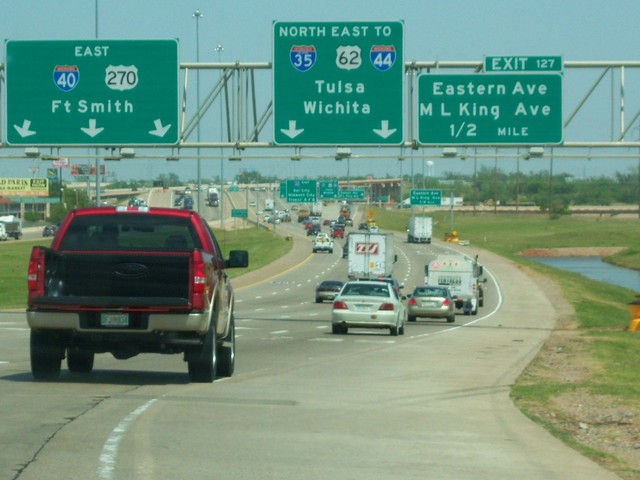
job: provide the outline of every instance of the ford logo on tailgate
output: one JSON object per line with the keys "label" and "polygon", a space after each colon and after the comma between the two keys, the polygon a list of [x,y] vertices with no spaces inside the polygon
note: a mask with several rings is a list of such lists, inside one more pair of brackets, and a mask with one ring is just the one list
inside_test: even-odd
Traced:
{"label": "ford logo on tailgate", "polygon": [[118,277],[130,278],[132,279],[145,277],[149,275],[149,269],[145,265],[137,263],[123,263],[115,266],[113,272],[114,275]]}

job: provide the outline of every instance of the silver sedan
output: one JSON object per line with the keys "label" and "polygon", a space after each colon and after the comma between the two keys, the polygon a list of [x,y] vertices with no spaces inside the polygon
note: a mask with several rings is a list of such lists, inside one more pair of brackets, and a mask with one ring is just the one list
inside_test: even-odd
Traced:
{"label": "silver sedan", "polygon": [[449,289],[445,287],[429,286],[419,286],[414,289],[412,294],[408,295],[409,299],[407,311],[409,322],[415,322],[417,317],[446,318],[447,322],[451,323],[455,321],[455,300],[451,295]]}
{"label": "silver sedan", "polygon": [[391,335],[395,336],[404,334],[404,326],[405,310],[402,299],[389,283],[377,281],[352,281],[345,284],[333,303],[331,317],[333,334],[346,334],[349,328],[362,328],[389,329]]}

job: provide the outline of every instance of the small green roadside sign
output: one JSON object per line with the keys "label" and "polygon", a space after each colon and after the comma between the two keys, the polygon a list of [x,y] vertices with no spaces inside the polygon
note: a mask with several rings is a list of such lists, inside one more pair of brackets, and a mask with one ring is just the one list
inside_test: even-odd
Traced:
{"label": "small green roadside sign", "polygon": [[563,139],[562,104],[562,75],[558,73],[519,73],[497,74],[423,74],[419,76],[418,129],[418,141],[419,145],[498,144],[561,144]]}
{"label": "small green roadside sign", "polygon": [[313,203],[317,201],[317,187],[316,180],[287,180],[286,191],[286,198],[287,202],[296,203]]}
{"label": "small green roadside sign", "polygon": [[429,205],[440,206],[442,203],[442,190],[438,189],[412,189],[410,193],[410,205]]}
{"label": "small green roadside sign", "polygon": [[327,181],[319,181],[319,195],[320,199],[333,199],[337,198],[339,189],[339,183],[337,179],[333,180]]}
{"label": "small green roadside sign", "polygon": [[232,209],[231,212],[231,217],[234,218],[248,218],[248,209]]}
{"label": "small green roadside sign", "polygon": [[403,51],[404,24],[399,21],[386,22],[273,22],[273,89],[274,143],[285,145],[354,145],[401,144],[404,138],[403,123],[404,68]]}
{"label": "small green roadside sign", "polygon": [[364,188],[355,188],[347,190],[340,190],[338,195],[340,199],[362,200],[365,196],[365,192]]}
{"label": "small green roadside sign", "polygon": [[179,136],[178,113],[179,108],[178,83],[179,76],[178,45],[177,40],[90,40],[58,41],[6,41],[6,138],[9,145],[172,145],[177,143]]}

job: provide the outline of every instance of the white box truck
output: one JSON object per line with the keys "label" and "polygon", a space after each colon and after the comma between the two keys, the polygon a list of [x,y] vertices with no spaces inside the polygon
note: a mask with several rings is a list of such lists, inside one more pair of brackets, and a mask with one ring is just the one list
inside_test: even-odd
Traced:
{"label": "white box truck", "polygon": [[484,305],[484,295],[483,284],[487,280],[480,278],[483,272],[483,267],[478,262],[478,256],[473,259],[458,253],[441,254],[432,259],[425,267],[425,285],[445,286],[449,288],[451,293],[455,298],[456,308],[462,309],[465,315],[476,315],[479,307]]}
{"label": "white box truck", "polygon": [[321,202],[316,202],[311,205],[310,215],[313,216],[320,217],[322,216],[323,208],[323,203]]}
{"label": "white box truck", "polygon": [[410,218],[408,230],[408,237],[407,239],[408,243],[431,243],[432,237],[433,222],[431,217],[423,216],[412,216]]}
{"label": "white box truck", "polygon": [[4,225],[5,232],[9,238],[10,237],[19,240],[22,235],[22,220],[18,217],[14,215],[10,215],[6,216],[1,216],[0,220]]}
{"label": "white box truck", "polygon": [[352,279],[362,279],[389,276],[393,273],[393,266],[397,258],[394,251],[393,234],[375,233],[359,233],[353,232],[348,235],[348,276]]}
{"label": "white box truck", "polygon": [[275,204],[273,199],[269,199],[269,198],[264,200],[264,210],[267,211],[273,211],[275,207]]}

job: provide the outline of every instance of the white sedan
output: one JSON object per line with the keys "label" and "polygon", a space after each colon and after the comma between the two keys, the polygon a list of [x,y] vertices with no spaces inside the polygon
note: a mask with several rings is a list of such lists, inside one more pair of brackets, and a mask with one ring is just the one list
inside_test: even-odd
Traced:
{"label": "white sedan", "polygon": [[372,328],[389,329],[391,335],[395,336],[404,334],[405,307],[402,303],[402,299],[389,283],[377,281],[352,281],[345,284],[333,303],[331,317],[333,334],[346,334],[349,328]]}

